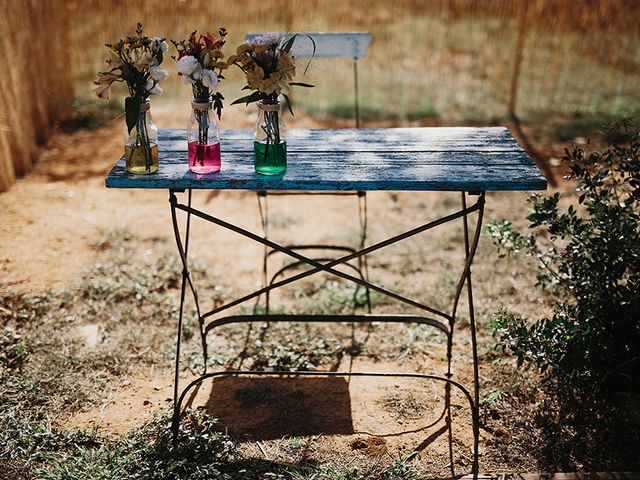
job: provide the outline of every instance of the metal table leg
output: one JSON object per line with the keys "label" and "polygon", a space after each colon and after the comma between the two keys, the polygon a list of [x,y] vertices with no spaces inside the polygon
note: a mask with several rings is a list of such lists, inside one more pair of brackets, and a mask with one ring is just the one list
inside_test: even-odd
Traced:
{"label": "metal table leg", "polygon": [[[304,256],[296,248],[288,248],[240,227],[191,207],[191,191],[188,192],[188,204],[178,203],[175,190],[170,192],[171,211],[176,243],[183,266],[177,341],[174,398],[173,429],[174,443],[177,439],[182,402],[189,391],[206,379],[224,375],[295,376],[342,376],[399,377],[438,380],[446,383],[448,392],[452,385],[463,392],[471,408],[474,441],[472,474],[478,473],[479,414],[479,382],[477,345],[471,276],[471,265],[478,246],[484,210],[485,193],[479,191],[477,203],[467,207],[466,193],[462,192],[462,208],[458,211],[367,247],[362,244],[360,249],[334,259],[314,259]],[[206,373],[207,355],[206,335],[212,329],[226,324],[253,321],[257,319],[270,322],[369,322],[373,321],[384,322],[418,323],[434,326],[447,334],[447,371],[445,376],[427,374],[356,372],[283,371],[265,371],[228,370]],[[463,219],[465,263],[463,271],[457,284],[451,313],[447,313],[372,283],[364,276],[354,276],[335,269],[339,265],[347,265],[350,260],[356,259],[361,260],[365,255],[459,218]],[[281,252],[297,260],[297,265],[308,265],[312,268],[283,279],[264,284],[261,288],[203,313],[200,308],[196,287],[189,268],[188,259],[189,228],[191,215],[232,231],[273,250]],[[381,293],[420,310],[430,316],[400,315],[240,315],[223,317],[206,323],[206,319],[242,303],[318,272],[328,273]],[[194,380],[178,396],[179,360],[184,304],[187,284],[192,292],[195,301],[203,349],[205,368],[204,374]],[[473,395],[461,384],[452,379],[451,367],[454,330],[459,300],[466,282],[469,308],[474,377]],[[183,243],[177,219],[177,210],[185,212],[187,216],[185,239]],[[477,211],[477,219],[472,241],[469,234],[468,215]]]}

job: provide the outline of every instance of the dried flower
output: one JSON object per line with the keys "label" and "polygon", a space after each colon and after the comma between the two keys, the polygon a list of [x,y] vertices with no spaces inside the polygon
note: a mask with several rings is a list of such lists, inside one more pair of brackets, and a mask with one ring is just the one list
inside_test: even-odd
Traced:
{"label": "dried flower", "polygon": [[247,88],[255,91],[251,94],[238,99],[232,104],[241,103],[247,104],[258,101],[263,101],[269,103],[276,103],[280,95],[284,96],[291,111],[291,107],[288,95],[291,86],[313,87],[313,85],[299,82],[293,82],[296,73],[295,60],[291,52],[292,47],[298,34],[294,34],[285,40],[285,34],[278,32],[270,32],[255,38],[251,41],[238,46],[236,54],[228,58],[227,64],[234,64],[243,70],[246,76]]}
{"label": "dried flower", "polygon": [[127,125],[130,131],[135,125],[140,106],[151,95],[159,95],[163,91],[157,83],[167,78],[168,74],[165,70],[159,67],[164,58],[164,53],[168,52],[168,46],[165,40],[157,37],[152,39],[142,35],[143,27],[139,22],[136,27],[136,36],[129,36],[115,43],[106,45],[109,49],[109,57],[106,62],[110,70],[98,72],[98,80],[94,82],[97,86],[94,91],[100,98],[109,99],[111,86],[114,82],[119,81],[126,83],[130,91],[125,103]]}

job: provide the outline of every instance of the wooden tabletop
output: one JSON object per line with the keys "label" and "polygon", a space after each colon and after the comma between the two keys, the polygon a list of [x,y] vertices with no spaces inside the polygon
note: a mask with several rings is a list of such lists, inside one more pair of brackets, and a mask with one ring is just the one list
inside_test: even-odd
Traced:
{"label": "wooden tabletop", "polygon": [[256,173],[253,167],[253,131],[246,129],[221,130],[222,170],[214,174],[200,175],[188,171],[186,130],[164,129],[159,131],[159,170],[151,175],[136,175],[126,172],[123,156],[115,165],[106,178],[106,186],[114,188],[272,190],[375,191],[379,190],[446,191],[545,190],[547,182],[533,161],[520,147],[505,127],[439,127],[432,128],[347,129],[329,130],[290,129],[287,133],[287,170],[284,175],[266,176]]}

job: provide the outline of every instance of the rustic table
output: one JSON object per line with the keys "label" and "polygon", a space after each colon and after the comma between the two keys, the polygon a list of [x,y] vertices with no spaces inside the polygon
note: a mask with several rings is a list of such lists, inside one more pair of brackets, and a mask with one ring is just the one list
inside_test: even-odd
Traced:
{"label": "rustic table", "polygon": [[[474,439],[473,473],[478,472],[479,406],[478,358],[471,272],[471,267],[480,236],[486,192],[500,190],[538,190],[546,188],[546,181],[530,157],[522,150],[505,127],[478,128],[458,127],[454,128],[407,128],[343,130],[289,130],[287,139],[288,169],[284,175],[270,177],[255,173],[253,167],[253,140],[250,130],[223,130],[221,135],[223,164],[221,172],[210,175],[197,175],[188,170],[185,130],[161,130],[159,137],[159,171],[149,177],[126,173],[123,157],[118,161],[106,178],[106,186],[113,188],[147,188],[168,190],[175,238],[183,267],[176,349],[173,435],[177,435],[182,403],[189,391],[206,379],[223,375],[390,376],[437,380],[445,383],[448,393],[453,386],[463,393],[471,408]],[[192,191],[199,189],[266,191],[453,191],[461,193],[461,207],[443,217],[429,220],[420,226],[336,258],[317,260],[191,206]],[[207,355],[206,336],[212,329],[227,324],[254,321],[277,322],[396,322],[424,324],[438,329],[447,336],[447,370],[444,374],[355,372],[225,370],[206,373]],[[335,268],[400,241],[454,220],[462,220],[465,261],[457,281],[451,309],[443,311],[411,298]],[[284,254],[311,268],[265,285],[260,289],[204,312],[189,268],[188,255],[190,220],[192,215],[234,232]],[[374,315],[221,315],[225,310],[318,272],[329,273],[393,298],[413,308],[420,314]],[[195,302],[205,360],[205,372],[180,391],[178,381],[184,302],[187,289],[191,290]],[[451,364],[454,332],[460,298],[466,284],[467,292],[474,377],[472,391],[452,378]],[[186,214],[185,233],[181,234],[177,212]],[[469,225],[470,215],[476,216],[473,233]],[[180,202],[177,196],[186,192],[186,201]]]}

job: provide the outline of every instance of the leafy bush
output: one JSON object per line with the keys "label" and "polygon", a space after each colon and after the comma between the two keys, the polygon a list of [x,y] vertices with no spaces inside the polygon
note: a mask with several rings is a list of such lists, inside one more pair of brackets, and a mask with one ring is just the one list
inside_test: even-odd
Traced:
{"label": "leafy bush", "polygon": [[612,145],[602,152],[587,152],[581,148],[566,149],[565,161],[570,163],[570,176],[577,182],[578,205],[560,208],[560,193],[545,197],[536,195],[530,199],[534,212],[528,216],[533,233],[523,234],[515,230],[509,222],[492,222],[488,231],[503,254],[524,251],[538,259],[540,268],[537,285],[546,289],[555,299],[553,315],[533,322],[502,309],[492,318],[491,326],[501,348],[512,352],[521,364],[533,364],[542,371],[549,369],[555,374],[612,391],[636,385],[640,375],[640,210],[640,136],[629,119],[609,126],[610,138],[625,138],[624,143]]}

